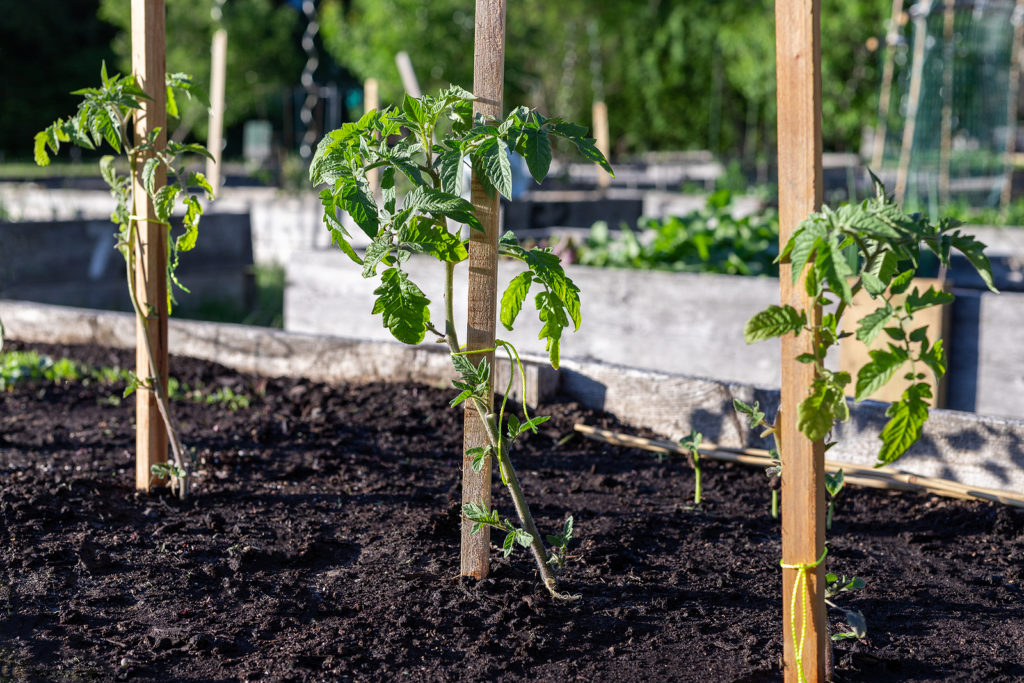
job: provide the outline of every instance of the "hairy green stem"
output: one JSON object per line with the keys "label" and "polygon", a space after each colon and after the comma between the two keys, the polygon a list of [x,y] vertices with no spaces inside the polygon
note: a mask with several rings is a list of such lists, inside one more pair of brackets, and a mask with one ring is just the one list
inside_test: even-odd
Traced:
{"label": "hairy green stem", "polygon": [[[142,334],[151,376],[148,388],[154,392],[157,400],[157,406],[168,435],[175,464],[185,476],[176,477],[178,497],[184,501],[188,496],[188,469],[178,431],[171,414],[168,400],[157,367],[156,360],[148,334]],[[149,317],[143,312],[139,302],[135,282],[135,248],[133,241],[137,242],[141,249],[142,244],[134,216],[129,216],[129,238],[126,247],[126,276],[131,302],[135,313],[143,328],[148,330]],[[131,168],[133,181],[135,176],[136,164],[131,154]],[[133,210],[135,205],[135,187],[133,182],[131,199]],[[148,278],[154,274],[143,274]]]}
{"label": "hairy green stem", "polygon": [[569,600],[574,598],[560,593],[556,589],[556,579],[549,563],[549,558],[516,474],[506,452],[500,448],[501,440],[495,414],[489,411],[485,403],[477,398],[473,398],[473,403],[483,423],[491,444],[498,456],[500,470],[512,497],[514,506],[525,531],[531,536],[530,547],[543,582],[550,594],[557,599]]}

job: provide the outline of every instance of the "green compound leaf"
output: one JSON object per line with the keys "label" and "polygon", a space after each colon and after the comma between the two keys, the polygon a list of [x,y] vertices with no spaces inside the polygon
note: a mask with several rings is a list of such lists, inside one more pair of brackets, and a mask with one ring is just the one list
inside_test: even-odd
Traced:
{"label": "green compound leaf", "polygon": [[483,228],[474,214],[474,208],[472,204],[456,195],[423,187],[418,187],[408,194],[403,208],[416,210],[422,213],[437,214],[468,225],[473,229],[483,232]]}
{"label": "green compound leaf", "polygon": [[552,158],[551,147],[546,133],[537,129],[527,128],[523,130],[524,140],[521,146],[521,151],[526,160],[531,175],[537,183],[542,182],[547,176]]}
{"label": "green compound leaf", "polygon": [[885,413],[890,419],[879,436],[883,443],[878,455],[877,467],[888,464],[899,458],[920,438],[924,424],[927,420],[929,403],[926,401],[932,397],[930,388],[927,384],[919,383],[910,386],[904,393],[900,401],[893,403]]}
{"label": "green compound leaf", "polygon": [[990,261],[983,251],[987,245],[970,236],[957,233],[952,236],[951,242],[952,246],[960,251],[974,267],[989,289],[993,292],[997,291],[994,286]]}
{"label": "green compound leaf", "polygon": [[806,324],[805,314],[788,305],[784,306],[773,305],[754,315],[746,324],[744,330],[745,343],[750,344],[790,333],[797,334]]}
{"label": "green compound leaf", "polygon": [[511,162],[507,143],[499,137],[492,137],[485,140],[473,155],[474,170],[479,173],[490,193],[493,196],[495,190],[505,197],[511,196],[512,188]]}
{"label": "green compound leaf", "polygon": [[380,219],[377,205],[373,198],[368,183],[364,180],[350,176],[342,178],[339,182],[340,187],[336,188],[335,201],[338,207],[348,212],[363,232],[372,239],[376,237],[380,224]]}
{"label": "green compound leaf", "polygon": [[821,218],[813,216],[801,223],[788,242],[780,258],[788,256],[791,264],[793,282],[796,283],[807,262],[818,247],[820,241],[826,236],[826,227]]}
{"label": "green compound leaf", "polygon": [[363,268],[362,277],[367,278],[376,276],[376,269],[378,265],[388,257],[392,248],[392,236],[390,233],[381,231],[373,240],[370,245],[366,248],[363,259]]}
{"label": "green compound leaf", "polygon": [[500,315],[500,320],[503,326],[510,332],[513,328],[514,322],[521,310],[533,281],[533,272],[525,271],[512,279],[501,298]]}
{"label": "green compound leaf", "polygon": [[468,258],[468,253],[463,242],[433,221],[415,218],[402,228],[400,235],[400,243],[410,246],[417,251],[432,255],[442,262],[458,263]]}
{"label": "green compound leaf", "polygon": [[546,340],[546,349],[549,354],[549,359],[553,368],[558,369],[560,360],[560,340],[562,332],[569,324],[561,302],[554,294],[548,291],[537,293],[535,301],[542,324],[538,339]]}
{"label": "green compound leaf", "polygon": [[859,326],[856,334],[856,338],[866,344],[871,344],[885,326],[891,319],[894,313],[892,306],[886,302],[885,306],[879,308],[858,321]]}
{"label": "green compound leaf", "polygon": [[862,367],[858,373],[857,377],[855,397],[857,401],[865,400],[888,382],[907,359],[905,350],[901,353],[881,350],[873,350],[868,352],[872,360]]}
{"label": "green compound leaf", "polygon": [[918,311],[932,306],[950,304],[954,299],[953,294],[930,287],[922,295],[916,287],[906,299],[904,305],[907,312],[912,314]]}
{"label": "green compound leaf", "polygon": [[181,189],[177,184],[163,186],[153,197],[153,202],[156,218],[160,221],[167,222],[171,216],[176,198],[181,191]]}
{"label": "green compound leaf", "polygon": [[915,275],[915,271],[911,269],[903,272],[896,276],[892,281],[890,285],[890,292],[893,294],[901,294],[908,289]]}
{"label": "green compound leaf", "polygon": [[831,398],[829,388],[821,378],[817,378],[811,393],[798,405],[797,427],[809,440],[816,441],[823,439],[832,428],[835,420],[834,409],[834,402]]}
{"label": "green compound leaf", "polygon": [[389,268],[382,273],[381,285],[373,292],[378,296],[371,313],[383,315],[383,324],[398,340],[408,344],[418,344],[424,340],[426,326],[430,319],[429,300],[417,286],[409,280],[406,272],[393,268]]}
{"label": "green compound leaf", "polygon": [[464,171],[464,155],[460,149],[450,149],[439,155],[437,163],[443,191],[453,195],[459,195],[462,191]]}
{"label": "green compound leaf", "polygon": [[920,358],[932,370],[937,382],[946,373],[947,363],[942,339],[938,339],[930,348],[922,352]]}

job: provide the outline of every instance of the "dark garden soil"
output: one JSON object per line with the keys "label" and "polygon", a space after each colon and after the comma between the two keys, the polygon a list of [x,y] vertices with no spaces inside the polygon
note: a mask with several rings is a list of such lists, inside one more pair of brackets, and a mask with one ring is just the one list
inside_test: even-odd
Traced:
{"label": "dark garden soil", "polygon": [[[744,681],[780,679],[781,632],[779,524],[770,518],[768,481],[762,471],[715,463],[704,465],[704,508],[688,509],[694,477],[684,461],[659,462],[646,453],[592,442],[571,434],[574,421],[621,429],[614,419],[567,402],[544,407],[554,418],[513,455],[542,530],[554,532],[571,512],[578,537],[560,586],[583,597],[570,605],[552,602],[539,585],[531,559],[522,549],[506,560],[495,550],[491,578],[479,582],[457,577],[461,411],[447,408],[451,392],[413,385],[326,386],[302,380],[244,376],[206,363],[172,358],[172,374],[191,386],[227,387],[252,399],[248,409],[180,401],[175,406],[186,441],[199,455],[193,499],[186,504],[133,491],[133,400],[114,405],[118,389],[93,383],[21,386],[0,396],[0,679],[277,680],[343,680]],[[983,503],[854,488],[844,493],[830,537],[829,571],[864,577],[867,587],[842,602],[866,614],[869,638],[835,644],[838,680],[1023,680],[1024,669],[1024,513]],[[86,361],[94,366],[131,365],[127,354],[102,348],[33,347]],[[512,508],[496,477],[495,503],[509,515]],[[831,618],[833,631],[844,630],[838,614]]]}

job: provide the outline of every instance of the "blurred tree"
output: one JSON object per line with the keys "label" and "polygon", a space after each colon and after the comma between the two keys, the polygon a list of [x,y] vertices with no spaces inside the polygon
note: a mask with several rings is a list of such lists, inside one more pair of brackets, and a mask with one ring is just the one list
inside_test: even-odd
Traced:
{"label": "blurred tree", "polygon": [[114,59],[109,46],[115,31],[96,18],[97,0],[49,0],[45,6],[20,0],[0,0],[0,101],[0,155],[31,160],[34,133],[45,124],[74,110],[80,98],[70,95],[70,91],[99,82],[100,61]]}
{"label": "blurred tree", "polygon": [[[713,148],[716,152],[739,153],[752,144],[760,157],[772,156],[775,133],[773,0],[723,0],[701,3],[658,0],[567,0],[557,3],[521,0],[507,10],[506,107],[526,103],[579,121],[587,121],[597,85],[609,105],[618,150]],[[433,88],[449,84],[472,85],[473,3],[465,0],[328,0],[321,5],[322,32],[327,50],[361,79],[375,77],[381,82],[383,102],[394,102],[402,91],[393,56],[401,49],[409,52],[423,88]],[[870,37],[883,35],[890,6],[889,0],[823,0],[822,16],[824,137],[826,149],[857,149],[862,126],[874,123],[878,61],[865,45]]]}
{"label": "blurred tree", "polygon": [[[268,0],[228,0],[223,7],[222,24],[228,33],[225,127],[252,117],[264,117],[267,97],[297,82],[304,58],[295,33],[301,14],[291,7]],[[213,33],[219,25],[210,14],[215,0],[166,0],[167,68],[169,72],[185,72],[191,74],[202,92],[208,92],[210,80],[210,48]],[[127,72],[130,68],[130,0],[100,0],[99,16],[120,29],[113,43],[120,71]],[[208,102],[178,103],[183,110],[180,125],[192,126],[199,136],[205,138]]]}

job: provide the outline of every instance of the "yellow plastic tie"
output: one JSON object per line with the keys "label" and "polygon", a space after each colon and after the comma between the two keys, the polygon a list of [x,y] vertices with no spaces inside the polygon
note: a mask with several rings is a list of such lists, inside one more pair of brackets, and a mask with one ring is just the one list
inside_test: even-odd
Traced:
{"label": "yellow plastic tie", "polygon": [[[808,681],[803,672],[802,658],[805,642],[808,620],[808,605],[810,600],[807,576],[810,570],[817,568],[825,559],[828,551],[827,545],[816,562],[808,563],[786,564],[780,560],[780,566],[785,569],[793,569],[798,571],[794,585],[791,600],[791,626],[795,657],[800,681],[804,682]],[[797,626],[795,618],[797,597],[801,591],[801,587],[804,596],[798,640],[797,636]]]}

